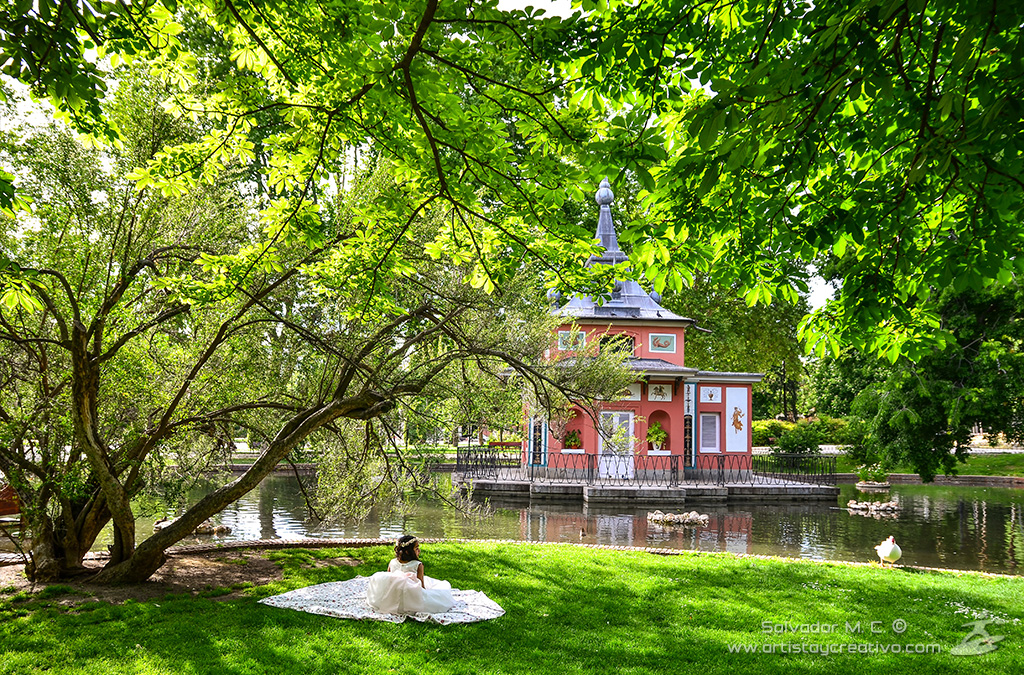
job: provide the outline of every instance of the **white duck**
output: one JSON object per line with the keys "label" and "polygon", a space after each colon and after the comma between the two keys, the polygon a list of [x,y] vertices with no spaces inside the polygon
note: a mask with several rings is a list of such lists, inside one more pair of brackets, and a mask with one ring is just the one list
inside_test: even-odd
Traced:
{"label": "white duck", "polygon": [[886,540],[874,547],[880,559],[880,564],[884,567],[884,562],[894,563],[902,556],[902,550],[896,542],[893,536],[889,536]]}

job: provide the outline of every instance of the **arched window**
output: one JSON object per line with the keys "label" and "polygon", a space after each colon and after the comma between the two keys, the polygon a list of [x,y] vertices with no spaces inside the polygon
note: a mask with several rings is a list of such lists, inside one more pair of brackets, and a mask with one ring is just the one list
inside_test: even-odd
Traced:
{"label": "arched window", "polygon": [[636,342],[634,336],[626,333],[616,333],[603,336],[600,340],[600,348],[602,351],[611,350],[622,352],[628,355],[635,355],[635,346]]}

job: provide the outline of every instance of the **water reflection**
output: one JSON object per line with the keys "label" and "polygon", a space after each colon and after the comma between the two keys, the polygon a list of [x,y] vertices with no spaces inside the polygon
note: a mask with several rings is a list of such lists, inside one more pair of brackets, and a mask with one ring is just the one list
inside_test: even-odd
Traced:
{"label": "water reflection", "polygon": [[[319,521],[310,516],[294,476],[273,476],[214,519],[233,528],[233,534],[217,540],[329,537],[392,538],[409,531],[425,537],[508,539],[751,553],[804,558],[862,561],[876,560],[873,546],[892,534],[903,549],[902,563],[1018,574],[1024,559],[1024,490],[907,485],[894,487],[890,496],[866,496],[845,485],[837,504],[853,499],[899,499],[901,510],[895,515],[879,517],[852,514],[834,504],[686,505],[674,511],[695,510],[710,515],[707,526],[690,528],[657,525],[646,520],[647,510],[616,507],[587,507],[581,504],[547,504],[491,501],[497,512],[491,519],[469,519],[424,499],[408,515],[385,518],[374,512],[358,523]],[[149,536],[153,521],[168,514],[157,511],[140,521],[140,536]],[[107,538],[98,542],[98,547],[111,543]]]}

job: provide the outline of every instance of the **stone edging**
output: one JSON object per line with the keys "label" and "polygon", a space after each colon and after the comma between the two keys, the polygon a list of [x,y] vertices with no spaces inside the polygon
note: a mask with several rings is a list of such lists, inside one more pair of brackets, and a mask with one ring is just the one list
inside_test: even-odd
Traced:
{"label": "stone edging", "polygon": [[[722,551],[697,551],[685,549],[627,546],[618,546],[564,542],[530,541],[507,539],[419,538],[424,544],[445,543],[467,544],[482,543],[493,543],[517,545],[550,546],[568,546],[589,549],[648,553],[655,555],[677,556],[681,555],[716,556],[758,559],[785,562],[804,562],[818,564],[860,567],[874,567],[877,563],[865,562],[792,558],[759,554],[740,554]],[[265,548],[269,549],[342,547],[357,548],[377,546],[394,546],[394,539],[307,539],[303,540],[254,540],[246,542],[233,542],[224,545],[208,544],[180,547],[169,550],[169,554],[183,554],[221,550],[236,550],[248,548]],[[897,568],[940,573],[969,574],[987,577],[1020,579],[1020,576],[974,570],[963,570],[911,565],[896,565]]]}
{"label": "stone edging", "polygon": [[[954,476],[936,475],[932,485],[976,487],[991,487],[1024,488],[1024,477],[1010,476],[994,476],[960,475]],[[893,484],[924,484],[918,474],[890,474],[887,481]],[[836,473],[837,483],[844,484],[856,483],[860,480],[857,475],[852,473]]]}
{"label": "stone edging", "polygon": [[[504,539],[420,538],[421,542],[429,544],[440,543],[472,544],[477,543],[493,543],[517,545],[550,546],[569,546],[588,549],[635,552],[667,556],[691,555],[700,556],[720,556],[786,562],[800,562],[829,565],[841,565],[855,567],[874,567],[877,563],[867,562],[792,558],[759,554],[743,554],[721,551],[698,551],[685,549],[587,544],[564,542],[529,541]],[[358,548],[378,546],[393,546],[394,539],[346,539],[316,538],[298,540],[294,539],[252,540],[236,541],[214,544],[204,544],[173,547],[167,551],[168,556],[223,551],[232,551],[255,548],[272,550],[294,548],[328,548],[337,547]],[[911,565],[895,565],[899,569],[941,573],[966,574],[994,578],[1020,579],[1021,576],[975,570],[963,570]],[[0,554],[0,566],[22,564],[22,559],[15,554]],[[110,556],[106,551],[89,553],[86,558],[92,560],[101,560]]]}

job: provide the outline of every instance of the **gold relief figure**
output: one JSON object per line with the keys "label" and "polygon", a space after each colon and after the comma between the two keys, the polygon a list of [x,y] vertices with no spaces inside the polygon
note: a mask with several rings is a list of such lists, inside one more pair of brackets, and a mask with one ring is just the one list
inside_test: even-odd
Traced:
{"label": "gold relief figure", "polygon": [[734,407],[734,411],[732,417],[732,425],[736,430],[738,432],[743,430],[743,426],[742,417],[744,417],[744,412],[738,407]]}

